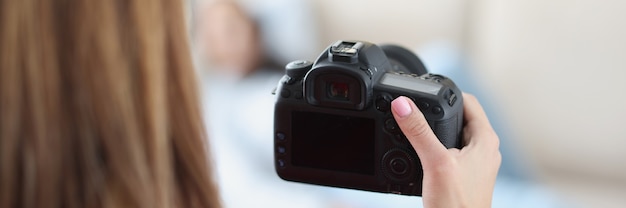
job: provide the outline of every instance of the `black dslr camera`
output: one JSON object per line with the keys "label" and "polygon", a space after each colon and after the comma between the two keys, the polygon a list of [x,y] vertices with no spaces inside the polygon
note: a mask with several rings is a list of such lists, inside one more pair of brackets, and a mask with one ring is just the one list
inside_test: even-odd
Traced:
{"label": "black dslr camera", "polygon": [[395,122],[390,109],[390,102],[397,97],[403,95],[413,99],[423,113],[434,133],[447,148],[460,148],[463,119],[463,106],[462,93],[451,80],[441,75],[429,74],[418,57],[406,49],[391,45],[378,46],[371,43],[360,41],[337,41],[321,54],[314,63],[307,61],[295,61],[286,65],[286,73],[280,81],[275,91],[277,98],[275,105],[274,130],[275,168],[279,176],[285,180],[329,186],[398,194],[422,196],[422,169],[418,156]]}

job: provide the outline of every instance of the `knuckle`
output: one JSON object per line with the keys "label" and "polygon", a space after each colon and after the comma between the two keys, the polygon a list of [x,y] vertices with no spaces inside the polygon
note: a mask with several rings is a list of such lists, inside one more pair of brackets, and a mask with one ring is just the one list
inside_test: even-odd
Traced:
{"label": "knuckle", "polygon": [[411,124],[407,130],[409,131],[404,133],[406,134],[406,135],[413,138],[422,138],[428,136],[431,130],[429,125],[425,122],[415,121],[411,123]]}
{"label": "knuckle", "polygon": [[494,159],[495,157],[495,161],[498,168],[501,164],[502,160],[502,156],[500,151],[496,151],[495,155]]}

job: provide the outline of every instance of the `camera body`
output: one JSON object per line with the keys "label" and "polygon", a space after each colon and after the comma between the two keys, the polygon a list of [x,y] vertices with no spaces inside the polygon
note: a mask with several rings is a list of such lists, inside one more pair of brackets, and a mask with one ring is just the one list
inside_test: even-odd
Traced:
{"label": "camera body", "polygon": [[418,156],[396,123],[391,112],[391,101],[399,96],[406,96],[414,100],[436,135],[446,148],[460,148],[463,122],[463,106],[462,93],[451,80],[443,76],[427,73],[419,58],[407,50],[396,46],[379,46],[363,41],[338,41],[326,49],[314,63],[307,61],[295,61],[286,65],[286,73],[279,82],[275,92],[277,99],[275,105],[274,130],[275,170],[283,180],[330,186],[397,194],[422,196],[422,169]]}

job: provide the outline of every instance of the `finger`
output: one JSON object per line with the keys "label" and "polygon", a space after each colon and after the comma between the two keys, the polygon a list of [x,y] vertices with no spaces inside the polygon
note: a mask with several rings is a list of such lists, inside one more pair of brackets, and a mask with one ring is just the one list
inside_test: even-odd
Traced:
{"label": "finger", "polygon": [[468,93],[463,93],[464,103],[465,121],[469,123],[470,122],[474,122],[481,125],[488,125],[488,127],[491,127],[488,120],[487,116],[479,102],[476,97]]}
{"label": "finger", "polygon": [[392,101],[391,106],[392,112],[399,127],[408,139],[422,161],[422,163],[428,163],[428,161],[436,161],[438,157],[445,155],[447,151],[444,145],[437,138],[428,124],[424,116],[410,99],[402,96],[401,96]]}
{"label": "finger", "polygon": [[473,143],[481,143],[499,145],[499,141],[482,107],[477,99],[472,94],[463,93],[464,103],[465,130],[464,135],[464,141],[466,145]]}

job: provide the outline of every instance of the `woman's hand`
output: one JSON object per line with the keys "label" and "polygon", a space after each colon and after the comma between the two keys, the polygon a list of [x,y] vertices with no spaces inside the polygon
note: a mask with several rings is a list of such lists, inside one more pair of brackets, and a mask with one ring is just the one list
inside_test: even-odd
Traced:
{"label": "woman's hand", "polygon": [[460,149],[455,148],[447,149],[437,138],[428,124],[423,115],[412,101],[405,97],[399,97],[392,102],[392,112],[398,124],[416,151],[421,161],[424,173],[422,190],[424,207],[430,208],[441,207],[449,208],[456,207],[490,207],[496,178],[501,161],[501,155],[499,151],[499,139],[490,124],[480,104],[474,96],[467,94],[463,94],[464,100],[464,116],[465,120],[463,132],[463,141],[464,147]]}

